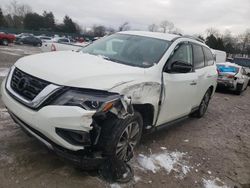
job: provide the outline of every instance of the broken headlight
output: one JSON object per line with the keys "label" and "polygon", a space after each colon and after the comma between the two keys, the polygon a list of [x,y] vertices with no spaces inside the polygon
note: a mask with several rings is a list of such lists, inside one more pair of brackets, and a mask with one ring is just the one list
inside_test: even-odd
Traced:
{"label": "broken headlight", "polygon": [[113,107],[113,103],[119,99],[120,99],[120,95],[118,94],[106,92],[91,91],[86,92],[79,90],[68,90],[53,102],[53,105],[75,106],[78,106],[87,110],[108,110]]}

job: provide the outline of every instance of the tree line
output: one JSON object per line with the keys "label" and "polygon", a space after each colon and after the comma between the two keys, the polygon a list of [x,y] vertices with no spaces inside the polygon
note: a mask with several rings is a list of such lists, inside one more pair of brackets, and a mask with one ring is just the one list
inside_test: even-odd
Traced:
{"label": "tree line", "polygon": [[[75,22],[66,14],[62,23],[57,23],[53,12],[49,11],[44,11],[41,15],[35,12],[33,12],[30,6],[26,4],[19,4],[16,0],[12,0],[5,8],[3,12],[0,6],[0,27],[34,30],[35,31],[47,31],[67,33],[83,34],[90,36],[101,37],[108,34],[111,34],[117,31],[122,31],[131,29],[131,28],[128,22],[122,23],[119,27],[115,29],[111,27],[107,27],[102,25],[94,25],[90,28],[83,28]],[[208,28],[204,35],[198,34],[193,35],[203,40],[209,47],[214,49],[226,51],[227,53],[232,55],[237,54],[246,55],[250,56],[250,29],[248,29],[244,32],[237,35],[233,35],[230,30],[226,30],[224,33],[220,33],[217,29],[213,28]],[[161,21],[163,22],[150,24],[147,29],[152,32],[160,32],[176,34],[181,35],[183,34],[182,30],[176,27],[172,21],[166,20]]]}
{"label": "tree line", "polygon": [[38,31],[52,31],[56,32],[73,33],[80,33],[81,29],[79,25],[75,22],[67,15],[65,15],[65,16],[62,23],[58,23],[55,21],[55,17],[53,13],[50,11],[51,12],[44,11],[41,15],[35,12],[33,12],[30,6],[26,4],[19,4],[16,0],[12,0],[5,8],[4,12],[0,6],[0,27],[11,28],[20,29],[24,29]]}

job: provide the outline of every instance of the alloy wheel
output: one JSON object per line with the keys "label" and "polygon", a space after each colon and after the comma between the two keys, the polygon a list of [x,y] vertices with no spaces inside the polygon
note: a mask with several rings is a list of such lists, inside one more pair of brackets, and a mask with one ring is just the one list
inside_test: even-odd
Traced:
{"label": "alloy wheel", "polygon": [[139,140],[140,136],[139,131],[140,133],[140,130],[139,123],[135,121],[128,124],[128,125],[123,132],[117,144],[116,149],[116,155],[118,159],[125,161],[129,161],[130,157],[131,159],[133,155],[133,150],[134,148],[137,144]]}
{"label": "alloy wheel", "polygon": [[200,110],[201,114],[205,114],[206,110],[207,110],[210,98],[210,96],[209,92],[207,92],[204,97],[201,103],[201,105]]}

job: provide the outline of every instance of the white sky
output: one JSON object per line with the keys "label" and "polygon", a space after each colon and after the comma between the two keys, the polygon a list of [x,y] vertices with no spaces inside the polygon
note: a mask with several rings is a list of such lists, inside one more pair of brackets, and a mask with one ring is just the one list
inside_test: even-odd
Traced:
{"label": "white sky", "polygon": [[[222,33],[227,29],[231,30],[235,35],[244,31],[248,28],[250,28],[250,0],[17,0],[18,3],[24,3],[30,5],[33,11],[41,14],[45,10],[53,12],[58,21],[62,21],[65,14],[69,15],[71,18],[82,26],[88,27],[96,24],[100,24],[116,28],[123,22],[128,21],[132,29],[138,29],[143,30],[147,29],[150,24],[155,23],[159,23],[163,20],[168,20],[173,22],[177,28],[181,29],[186,34],[202,34],[208,28],[213,27],[219,29]],[[0,5],[3,11],[10,0],[0,0]]]}

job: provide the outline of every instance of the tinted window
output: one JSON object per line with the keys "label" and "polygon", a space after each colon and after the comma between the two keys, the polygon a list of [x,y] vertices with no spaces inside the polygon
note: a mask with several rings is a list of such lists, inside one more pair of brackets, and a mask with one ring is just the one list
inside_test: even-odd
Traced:
{"label": "tinted window", "polygon": [[193,45],[193,49],[194,61],[194,66],[196,69],[201,68],[205,66],[204,57],[203,51],[201,46],[197,45]]}
{"label": "tinted window", "polygon": [[168,62],[169,64],[173,64],[172,63],[177,61],[189,64],[193,65],[192,64],[192,49],[190,45],[188,44],[182,44],[174,53],[173,55]]}
{"label": "tinted window", "polygon": [[208,48],[204,47],[203,46],[204,56],[205,54],[206,65],[209,65],[207,66],[212,65],[214,64],[214,61],[212,53]]}

